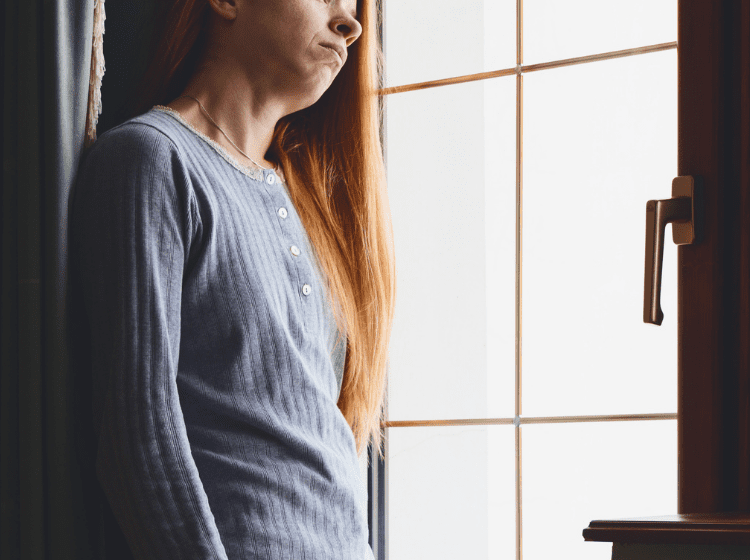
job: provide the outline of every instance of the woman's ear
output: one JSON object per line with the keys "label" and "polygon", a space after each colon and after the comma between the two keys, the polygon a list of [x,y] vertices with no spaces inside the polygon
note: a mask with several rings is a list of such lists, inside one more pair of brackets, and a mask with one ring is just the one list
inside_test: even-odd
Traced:
{"label": "woman's ear", "polygon": [[238,5],[244,0],[209,0],[209,3],[214,12],[221,17],[229,21],[236,19],[238,12]]}

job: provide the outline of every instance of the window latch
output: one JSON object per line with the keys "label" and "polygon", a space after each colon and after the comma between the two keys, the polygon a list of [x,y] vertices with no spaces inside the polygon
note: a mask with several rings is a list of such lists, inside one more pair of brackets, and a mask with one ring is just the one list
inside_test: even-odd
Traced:
{"label": "window latch", "polygon": [[663,318],[660,302],[665,227],[667,223],[672,223],[673,240],[676,245],[697,244],[703,240],[704,216],[703,180],[701,176],[680,176],[674,178],[672,184],[672,198],[661,200],[648,200],[646,210],[646,233],[644,295],[644,323],[661,325]]}

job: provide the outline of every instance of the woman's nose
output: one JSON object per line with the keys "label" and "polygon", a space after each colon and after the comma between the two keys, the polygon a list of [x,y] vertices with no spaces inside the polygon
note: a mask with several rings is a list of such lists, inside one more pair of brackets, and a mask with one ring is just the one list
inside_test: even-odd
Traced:
{"label": "woman's nose", "polygon": [[361,35],[362,29],[359,22],[349,14],[345,14],[335,19],[333,23],[334,30],[345,38],[347,47],[357,39]]}

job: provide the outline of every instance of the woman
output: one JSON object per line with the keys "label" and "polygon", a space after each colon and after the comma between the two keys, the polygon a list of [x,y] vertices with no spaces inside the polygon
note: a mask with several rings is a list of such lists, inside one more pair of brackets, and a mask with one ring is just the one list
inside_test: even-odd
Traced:
{"label": "woman", "polygon": [[73,201],[71,269],[84,294],[93,379],[97,477],[134,556],[139,559],[372,559],[357,459],[371,442],[380,452],[386,365],[395,294],[395,275],[390,219],[380,142],[377,94],[382,58],[376,42],[373,0],[175,0],[162,7],[154,31],[153,56],[130,120],[104,133],[84,156]]}

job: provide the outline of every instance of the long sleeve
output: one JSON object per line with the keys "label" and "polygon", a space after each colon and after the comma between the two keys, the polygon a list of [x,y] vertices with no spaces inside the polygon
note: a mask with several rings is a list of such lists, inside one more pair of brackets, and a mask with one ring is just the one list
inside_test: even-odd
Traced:
{"label": "long sleeve", "polygon": [[98,440],[96,475],[137,560],[228,560],[191,449],[176,384],[180,352],[182,291],[185,269],[199,225],[196,199],[186,170],[174,143],[165,134],[147,125],[127,125],[114,134],[103,134],[84,157],[74,195],[72,214],[72,258],[76,260],[89,328],[94,419]]}
{"label": "long sleeve", "polygon": [[[91,375],[96,479],[136,560],[373,560],[353,431],[337,406],[346,339],[332,349],[337,330],[322,271],[289,191],[275,171],[246,168],[169,108],[157,107],[104,132],[83,156],[70,205],[70,277],[80,329],[82,375]],[[102,524],[111,530],[108,514]]]}

